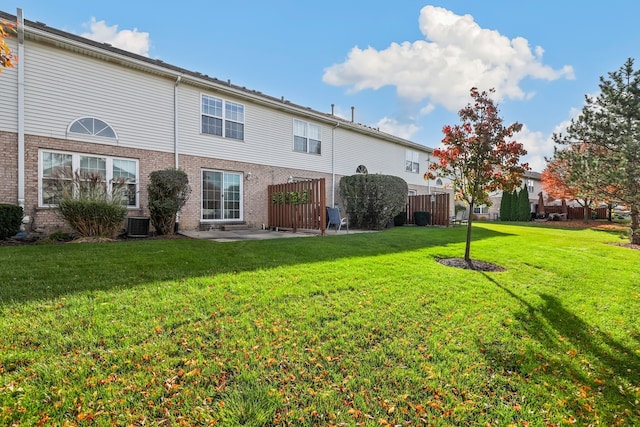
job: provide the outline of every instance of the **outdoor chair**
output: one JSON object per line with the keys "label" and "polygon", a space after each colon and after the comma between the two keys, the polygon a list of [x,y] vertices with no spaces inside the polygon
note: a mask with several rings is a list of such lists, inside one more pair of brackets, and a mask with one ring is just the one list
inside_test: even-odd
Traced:
{"label": "outdoor chair", "polygon": [[335,226],[336,232],[340,231],[343,226],[345,226],[348,234],[349,228],[348,221],[346,217],[341,217],[340,212],[338,208],[333,208],[327,207],[327,215],[328,221],[327,226],[327,230],[333,225]]}
{"label": "outdoor chair", "polygon": [[468,211],[466,210],[461,210],[455,213],[457,214],[453,218],[452,216],[452,221],[453,225],[464,224],[468,223]]}

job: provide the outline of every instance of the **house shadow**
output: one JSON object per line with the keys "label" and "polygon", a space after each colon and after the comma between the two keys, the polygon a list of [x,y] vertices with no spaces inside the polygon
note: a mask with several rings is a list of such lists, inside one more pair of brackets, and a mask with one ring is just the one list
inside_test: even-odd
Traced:
{"label": "house shadow", "polygon": [[[465,241],[465,228],[408,227],[395,227],[378,233],[366,233],[335,236],[243,241],[221,243],[194,239],[147,240],[101,243],[72,243],[11,248],[0,248],[0,263],[19,263],[23,268],[12,267],[8,273],[11,277],[0,289],[0,307],[18,304],[28,301],[53,299],[68,294],[123,289],[154,282],[170,281],[232,273],[238,273],[349,258],[372,257],[380,255],[401,253],[440,246],[457,245]],[[473,234],[473,241],[508,235],[478,227]],[[129,258],[121,254],[131,252],[132,247],[136,248]]]}
{"label": "house shadow", "polygon": [[[515,334],[535,340],[546,350],[546,355],[540,354],[535,345],[525,349],[524,352],[504,351],[503,345],[490,343],[478,343],[486,349],[485,356],[492,363],[498,365],[503,372],[515,372],[531,381],[547,385],[548,389],[563,387],[570,383],[577,385],[584,398],[606,399],[610,407],[621,408],[620,412],[640,417],[640,412],[633,398],[640,383],[640,354],[614,338],[604,330],[590,324],[565,306],[557,297],[547,294],[539,294],[543,304],[537,307],[501,284],[495,279],[485,274],[485,277],[512,298],[518,301],[522,309],[515,313],[516,322],[510,326]],[[567,406],[578,414],[584,411],[584,405],[578,397],[574,402],[567,402]],[[640,343],[638,334],[630,337]],[[606,415],[614,417],[615,413]]]}

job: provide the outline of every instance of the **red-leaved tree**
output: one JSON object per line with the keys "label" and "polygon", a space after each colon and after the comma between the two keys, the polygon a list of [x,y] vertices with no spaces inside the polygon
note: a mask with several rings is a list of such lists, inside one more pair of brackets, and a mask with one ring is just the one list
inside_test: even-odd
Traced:
{"label": "red-leaved tree", "polygon": [[[474,206],[491,205],[489,193],[497,190],[510,191],[520,186],[523,173],[529,169],[528,164],[520,162],[520,157],[527,154],[522,144],[512,140],[512,136],[521,130],[522,125],[516,122],[505,128],[497,107],[489,96],[494,90],[480,92],[474,87],[470,92],[473,101],[459,111],[461,123],[453,126],[446,125],[443,129],[444,137],[442,141],[443,147],[433,150],[438,161],[431,164],[425,178],[433,178],[434,174],[451,179],[457,200],[465,201],[469,208],[469,212],[473,213]],[[465,260],[471,264],[470,250],[472,223],[472,215],[469,215],[466,238]]]}
{"label": "red-leaved tree", "polygon": [[16,32],[14,23],[9,23],[4,20],[0,21],[0,74],[3,68],[13,67],[17,59],[15,55],[11,50],[5,40],[5,39],[9,37],[11,33],[15,33]]}

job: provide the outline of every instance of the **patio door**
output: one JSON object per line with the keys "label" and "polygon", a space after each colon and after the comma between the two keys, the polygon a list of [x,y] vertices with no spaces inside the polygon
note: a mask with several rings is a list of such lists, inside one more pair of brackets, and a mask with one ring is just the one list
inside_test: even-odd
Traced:
{"label": "patio door", "polygon": [[214,171],[210,170],[202,170],[202,220],[243,220],[242,203],[242,174],[237,172]]}

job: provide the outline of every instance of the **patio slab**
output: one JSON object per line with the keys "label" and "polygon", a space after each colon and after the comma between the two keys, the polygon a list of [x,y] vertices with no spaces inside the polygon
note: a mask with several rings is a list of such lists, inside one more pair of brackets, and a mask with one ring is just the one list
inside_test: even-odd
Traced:
{"label": "patio slab", "polygon": [[[246,229],[242,230],[212,230],[206,231],[190,230],[180,231],[179,234],[196,239],[210,240],[218,242],[230,242],[246,240],[264,240],[282,238],[319,237],[321,236],[319,232],[312,232],[307,230],[294,233],[290,231],[280,231],[256,229]],[[353,234],[365,232],[371,232],[364,230],[350,230],[348,234],[346,230],[341,230],[337,232],[334,230],[330,230],[325,233],[325,236],[338,235]]]}

